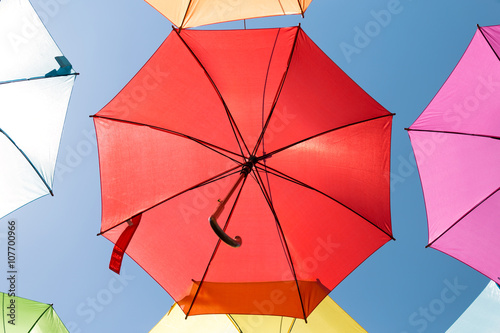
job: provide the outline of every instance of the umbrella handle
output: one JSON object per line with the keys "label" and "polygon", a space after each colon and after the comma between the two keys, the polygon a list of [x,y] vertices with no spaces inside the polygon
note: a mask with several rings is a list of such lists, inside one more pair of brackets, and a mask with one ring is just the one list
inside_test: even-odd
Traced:
{"label": "umbrella handle", "polygon": [[236,248],[241,246],[242,242],[242,240],[240,236],[235,236],[235,239],[231,238],[228,234],[223,231],[218,224],[215,216],[213,215],[209,217],[209,221],[211,226],[213,230],[220,239],[228,245]]}
{"label": "umbrella handle", "polygon": [[242,180],[247,176],[247,172],[242,172],[236,182],[233,186],[229,191],[229,192],[224,199],[219,201],[219,205],[213,214],[209,217],[209,221],[211,226],[213,230],[220,239],[228,245],[236,248],[241,246],[242,242],[241,237],[236,235],[234,239],[224,232],[218,224],[217,219],[220,215],[224,209],[225,205],[229,200],[233,193],[236,189]]}

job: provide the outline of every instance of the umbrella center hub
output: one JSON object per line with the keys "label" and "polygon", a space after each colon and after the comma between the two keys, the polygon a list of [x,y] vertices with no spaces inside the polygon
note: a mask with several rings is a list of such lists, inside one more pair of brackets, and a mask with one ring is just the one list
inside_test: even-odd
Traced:
{"label": "umbrella center hub", "polygon": [[245,159],[246,162],[243,166],[241,173],[246,175],[250,172],[257,161],[257,157],[253,155]]}

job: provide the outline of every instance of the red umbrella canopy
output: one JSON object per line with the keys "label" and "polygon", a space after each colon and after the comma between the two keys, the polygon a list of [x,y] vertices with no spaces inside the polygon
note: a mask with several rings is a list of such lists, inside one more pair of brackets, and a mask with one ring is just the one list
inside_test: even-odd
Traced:
{"label": "red umbrella canopy", "polygon": [[[102,194],[102,234],[116,244],[110,267],[117,272],[124,251],[153,277],[175,300],[187,315],[208,313],[269,314],[305,318],[334,287],[376,250],[391,239],[389,176],[392,115],[360,88],[313,43],[300,27],[271,29],[219,31],[174,30],[147,63],[113,100],[94,116],[98,140]],[[233,246],[223,244],[220,237]]]}

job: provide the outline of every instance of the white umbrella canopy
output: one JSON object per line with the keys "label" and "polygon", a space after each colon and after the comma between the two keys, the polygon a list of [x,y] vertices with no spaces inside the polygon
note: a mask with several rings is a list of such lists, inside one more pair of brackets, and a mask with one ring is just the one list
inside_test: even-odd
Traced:
{"label": "white umbrella canopy", "polygon": [[447,333],[461,333],[478,332],[491,333],[498,332],[500,325],[500,318],[498,314],[500,313],[500,287],[494,281],[490,281],[483,291],[481,293],[464,312],[446,332]]}
{"label": "white umbrella canopy", "polygon": [[67,109],[76,74],[68,60],[62,54],[28,0],[0,0],[0,160],[0,218],[22,206],[46,194],[52,194],[53,181],[57,154]]}

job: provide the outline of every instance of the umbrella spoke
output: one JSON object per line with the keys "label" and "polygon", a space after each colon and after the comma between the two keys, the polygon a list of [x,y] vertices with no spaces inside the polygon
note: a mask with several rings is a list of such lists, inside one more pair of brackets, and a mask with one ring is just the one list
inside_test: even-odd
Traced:
{"label": "umbrella spoke", "polygon": [[345,204],[325,193],[311,186],[300,181],[277,170],[268,166],[265,166],[265,169],[260,167],[257,163],[256,168],[270,174],[293,183],[297,185],[301,186],[316,192],[330,199],[357,215],[370,224],[374,226],[395,241],[395,238],[390,234],[389,234],[374,223],[356,211]]}
{"label": "umbrella spoke", "polygon": [[269,153],[267,153],[257,159],[260,160],[264,160],[280,152],[307,141],[332,132],[338,130],[346,128],[352,126],[364,123],[386,117],[391,117],[395,115],[394,113],[384,115],[375,117],[363,120],[345,125],[337,127],[309,137],[286,146]]}
{"label": "umbrella spoke", "polygon": [[[278,30],[276,34],[276,36],[271,53],[266,73],[266,76],[263,89],[262,108],[261,112],[262,116],[262,132],[263,132],[269,120],[265,123],[264,121],[265,111],[265,98],[268,79],[270,67],[279,35],[280,30]],[[265,153],[265,141],[263,135],[262,137],[262,141],[263,153]],[[268,178],[267,180],[269,193],[270,194],[270,198],[272,198],[270,191],[269,182]],[[254,150],[254,154],[255,152],[256,154],[258,145]],[[283,8],[280,2],[280,5],[283,11]],[[288,69],[289,65],[288,67],[287,65],[287,71]],[[292,47],[292,51],[293,53],[293,49]]]}
{"label": "umbrella spoke", "polygon": [[[215,256],[220,245],[221,241],[227,242],[217,234],[219,237],[211,257],[208,263],[204,273],[196,291],[190,306],[186,314],[186,319],[187,319],[201,288],[204,281],[205,281],[206,275],[211,264]],[[230,212],[222,232],[228,237],[225,231],[227,228],[235,207],[237,203],[246,180],[246,174],[241,174],[245,177],[240,177],[233,188],[228,195],[224,201],[227,201],[231,195],[233,190],[239,185],[240,181],[244,181],[243,182],[240,187],[236,198],[233,204]],[[238,236],[235,237],[240,240],[238,246],[241,245],[241,238]],[[212,224],[212,215],[209,219]]]}
{"label": "umbrella spoke", "polygon": [[236,321],[231,314],[227,314],[227,316],[230,320],[233,325],[234,325],[237,330],[238,328],[238,333],[243,333],[243,332],[240,327],[240,326]]}
{"label": "umbrella spoke", "polygon": [[105,233],[116,228],[117,227],[125,223],[131,219],[152,209],[183,194],[196,189],[210,184],[240,172],[240,165],[235,166],[235,167],[225,171],[191,187],[175,194],[167,198],[148,208],[143,210],[110,228],[103,231],[97,234],[97,236],[103,235]]}
{"label": "umbrella spoke", "polygon": [[500,140],[500,137],[488,135],[479,134],[460,132],[447,131],[437,130],[429,130],[419,129],[405,128],[405,130],[410,131],[426,132],[435,133],[452,134],[470,136],[481,137],[494,139],[499,140]]}
{"label": "umbrella spoke", "polygon": [[187,6],[186,5],[186,10],[183,16],[181,24],[178,28],[179,28],[179,33],[184,25],[186,18],[188,15],[188,13],[192,3],[192,0],[189,0],[189,2]]}
{"label": "umbrella spoke", "polygon": [[42,317],[46,314],[48,310],[52,308],[53,306],[52,304],[48,304],[47,308],[44,310],[36,320],[28,331],[29,332],[30,332],[35,328]]}
{"label": "umbrella spoke", "polygon": [[54,195],[52,190],[45,179],[40,173],[39,171],[25,153],[17,145],[12,139],[5,131],[0,128],[0,132],[4,134],[6,137],[15,147],[23,156],[33,169],[41,180],[51,195],[52,196]]}
{"label": "umbrella spoke", "polygon": [[298,5],[300,9],[302,18],[304,18],[305,9],[303,7],[300,1],[301,0],[297,0]]}
{"label": "umbrella spoke", "polygon": [[306,316],[303,300],[300,289],[295,269],[289,248],[285,238],[283,230],[280,223],[276,212],[268,194],[265,188],[262,180],[259,173],[254,168],[253,172],[258,180],[257,182],[265,198],[274,217],[280,238],[291,272],[292,272],[297,289],[298,295],[300,302],[304,320],[307,324],[307,314]]}
{"label": "umbrella spoke", "polygon": [[439,239],[451,229],[477,208],[491,197],[500,190],[500,187],[499,187],[485,198],[478,203],[468,211],[461,217],[431,242],[427,245],[426,244],[426,248],[429,247]]}
{"label": "umbrella spoke", "polygon": [[[262,107],[261,111],[262,119],[262,131],[264,130],[265,122],[264,118],[265,114],[265,101],[266,91],[269,75],[272,59],[274,54],[279,35],[280,30],[277,30],[276,36],[275,39],[271,53],[270,58],[268,62],[268,66],[266,72],[266,76],[264,82],[263,90]],[[264,152],[264,139],[262,139],[262,144]],[[254,149],[254,154],[256,153],[256,149]]]}
{"label": "umbrella spoke", "polygon": [[5,81],[0,81],[0,85],[11,83],[14,83],[27,81],[31,81],[43,79],[47,79],[52,78],[56,76],[58,77],[69,76],[76,76],[80,74],[78,73],[69,73],[65,74],[62,74],[46,76],[42,76],[29,78],[20,79]]}
{"label": "umbrella spoke", "polygon": [[[286,246],[284,242],[282,233],[280,231],[280,226],[277,214],[274,208],[274,206],[271,198],[268,192],[265,188],[264,183],[258,172],[254,172],[255,176],[253,177],[259,186],[263,195],[264,196],[269,207],[272,213],[275,220],[278,233],[280,236],[280,240],[286,256],[286,249],[285,248]],[[291,270],[294,271],[293,267],[293,263],[291,261],[291,257],[287,256],[286,257],[288,262],[288,264]],[[295,272],[294,275],[295,277]]]}
{"label": "umbrella spoke", "polygon": [[483,37],[489,46],[491,50],[495,55],[500,62],[500,57],[495,50],[488,39],[485,35],[481,27],[477,23],[477,27]]}
{"label": "umbrella spoke", "polygon": [[225,110],[234,135],[240,149],[241,155],[242,156],[246,155],[245,154],[241,145],[242,143],[248,155],[249,153],[249,149],[244,141],[242,136],[232,115],[230,112],[228,107],[218,88],[210,75],[203,64],[201,62],[199,58],[197,57],[189,46],[180,35],[180,32],[175,29],[174,30],[179,38],[189,51],[193,57],[200,66],[206,75],[208,80],[210,81],[214,89],[221,101]]}
{"label": "umbrella spoke", "polygon": [[289,332],[291,332],[295,324],[296,320],[296,318],[293,318],[292,320],[292,324],[291,322],[289,329]]}
{"label": "umbrella spoke", "polygon": [[160,127],[132,121],[124,120],[109,117],[94,115],[90,117],[105,119],[134,125],[150,127],[151,128],[191,140],[219,154],[227,158],[236,163],[240,164],[242,163],[232,157],[229,155],[233,155],[239,157],[243,157],[235,153],[223,148],[193,137],[182,133]]}
{"label": "umbrella spoke", "polygon": [[[293,54],[296,48],[298,36],[301,30],[300,23],[295,35],[293,44],[291,48],[290,53],[288,60],[286,69],[284,72],[279,85],[269,114],[259,137],[255,146],[253,150],[252,155],[256,155],[258,149],[264,137],[267,127],[268,127],[276,106],[280,95],[284,85],[285,80],[289,70]],[[280,29],[277,33],[279,34]]]}
{"label": "umbrella spoke", "polygon": [[221,240],[219,237],[216,244],[213,252],[206,267],[203,275],[201,280],[200,281],[197,289],[188,310],[185,315],[185,319],[187,319],[196,300],[208,272],[208,270],[216,254],[221,242]]}

